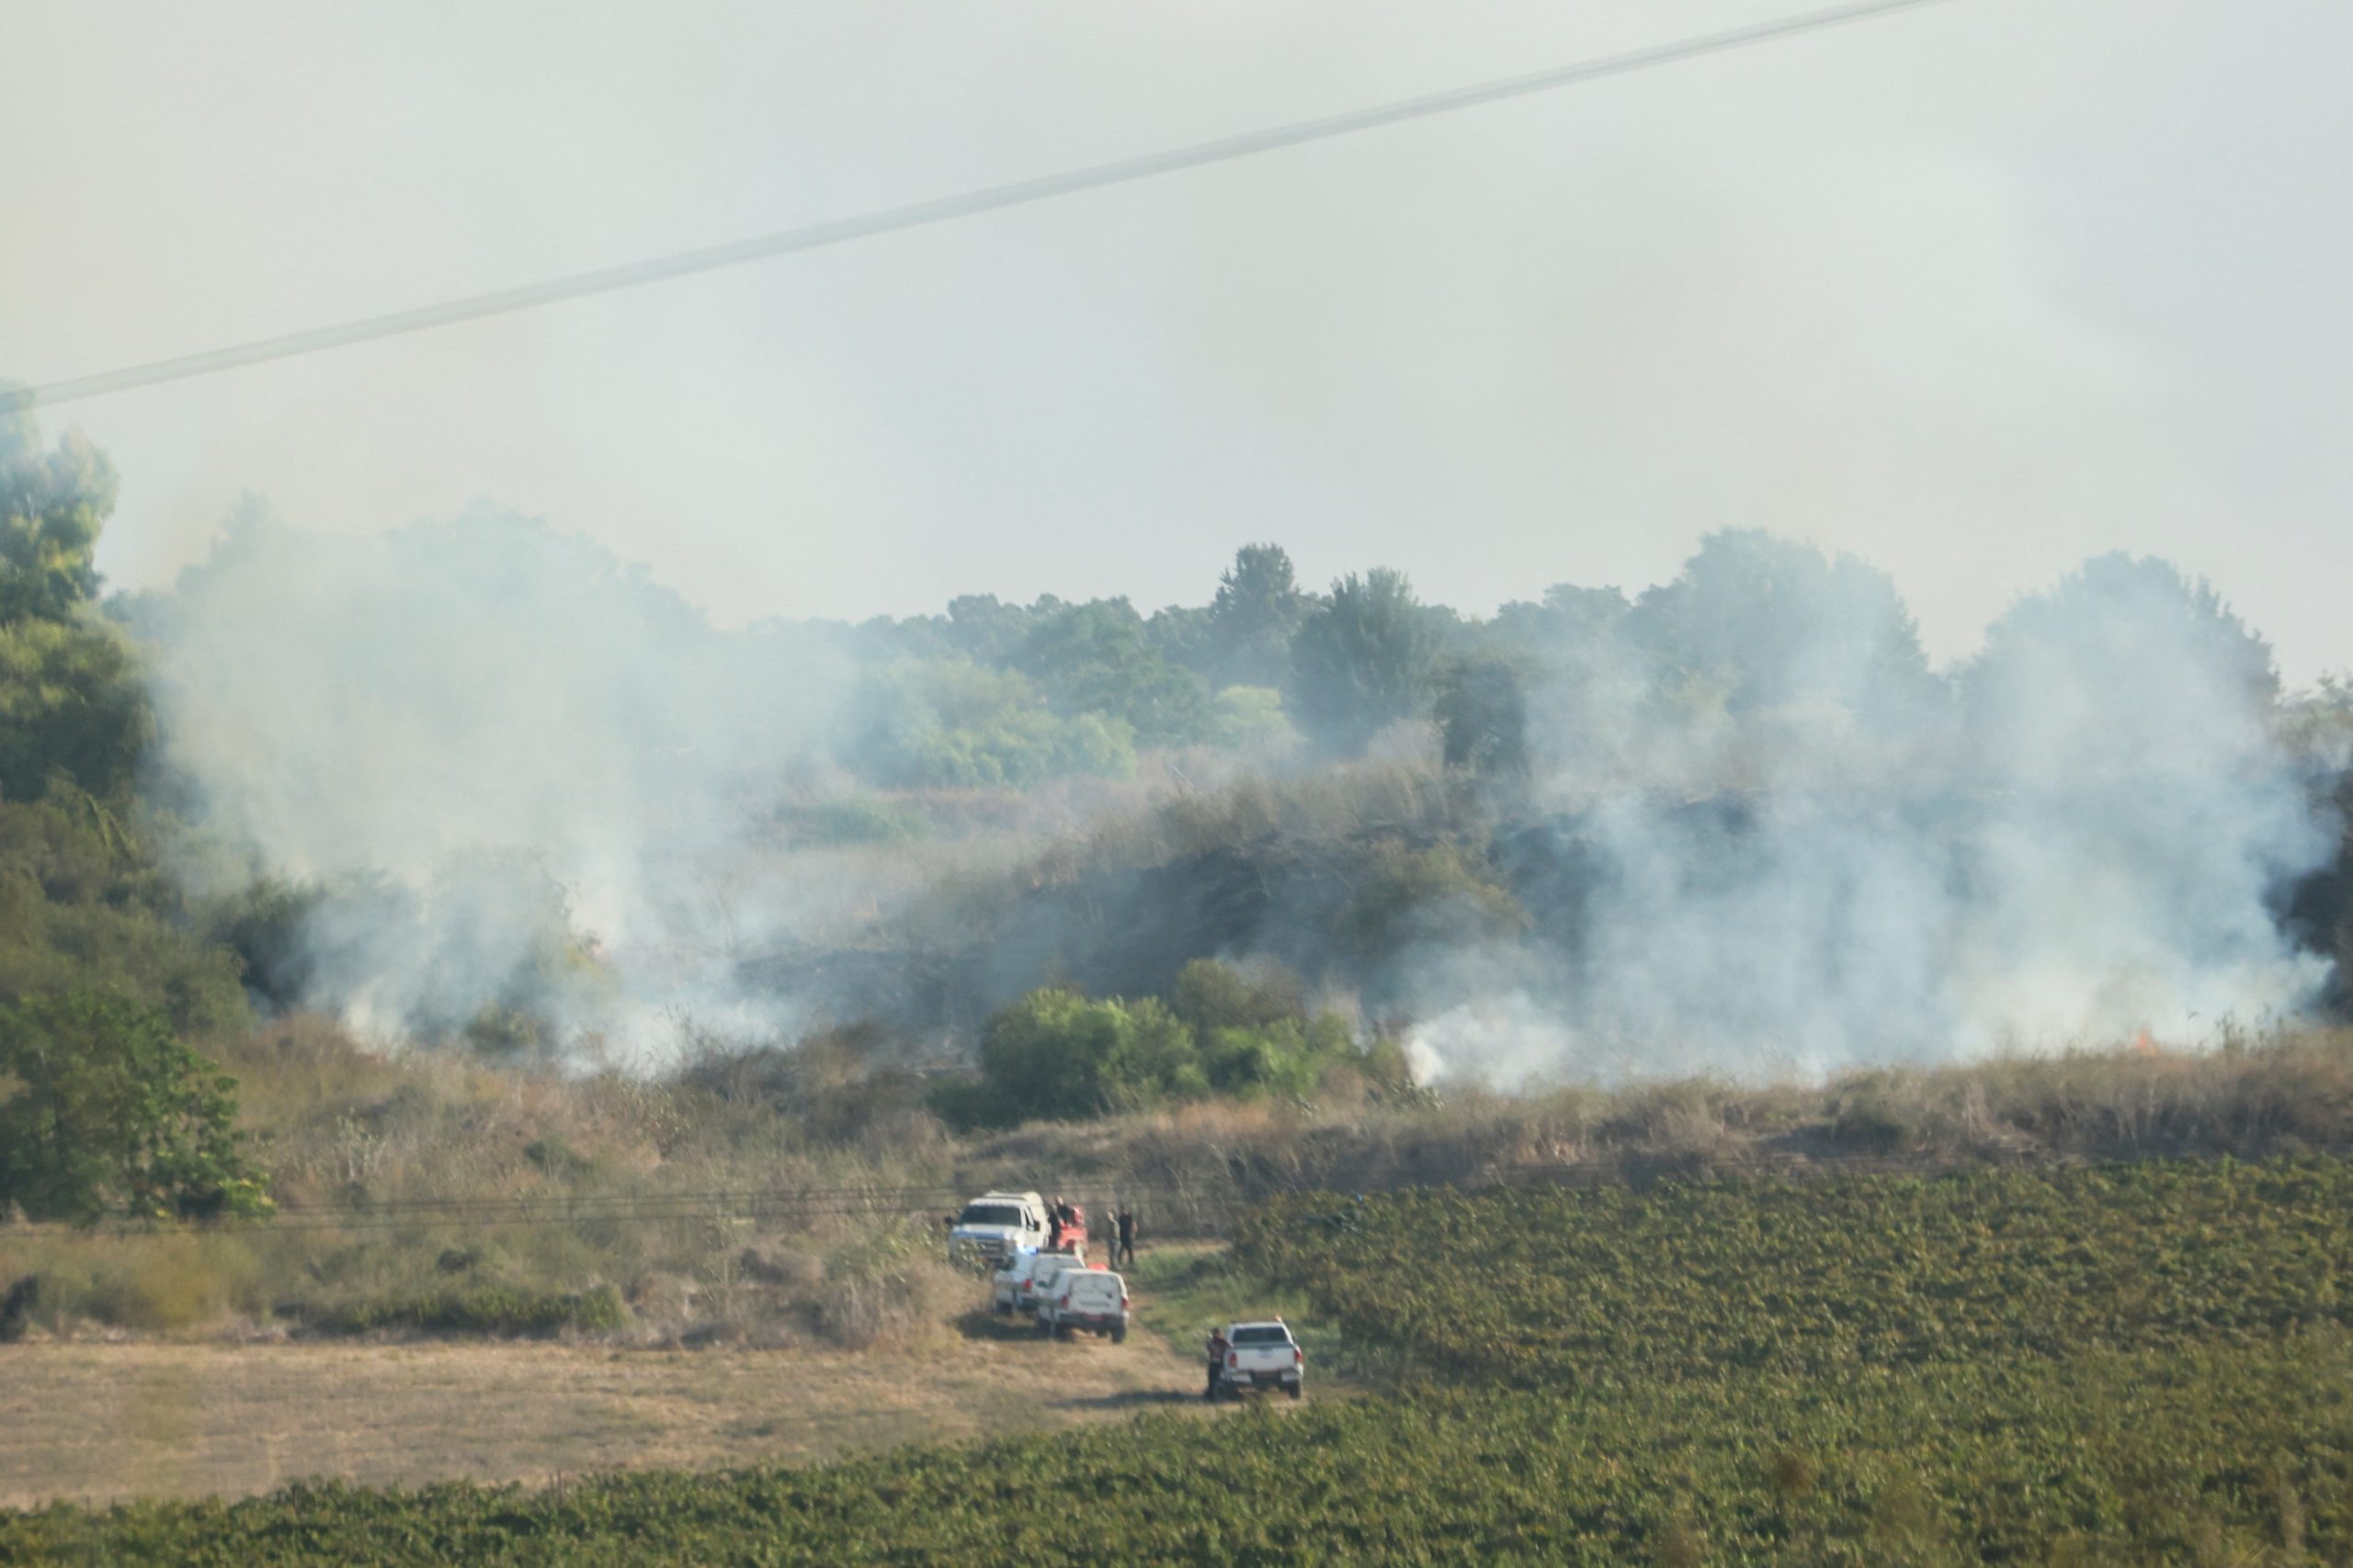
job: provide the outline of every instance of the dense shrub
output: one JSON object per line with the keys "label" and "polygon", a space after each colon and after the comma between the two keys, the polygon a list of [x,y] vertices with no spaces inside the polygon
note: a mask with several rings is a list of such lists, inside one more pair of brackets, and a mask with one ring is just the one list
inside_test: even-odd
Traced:
{"label": "dense shrub", "polygon": [[0,1101],[0,1206],[14,1203],[33,1219],[91,1221],[112,1213],[153,1218],[256,1214],[269,1209],[262,1177],[239,1147],[244,1136],[234,1129],[234,1080],[177,1040],[163,1013],[114,994],[73,993],[0,1007],[0,1083],[11,1085]]}
{"label": "dense shrub", "polygon": [[1074,988],[1051,987],[1030,993],[990,1020],[981,1040],[978,1078],[949,1078],[934,1085],[930,1105],[943,1119],[959,1127],[1002,1126],[1027,1119],[1073,1119],[1202,1098],[1211,1094],[1305,1099],[1337,1068],[1379,1084],[1404,1081],[1404,1063],[1392,1042],[1358,1045],[1353,1026],[1338,1014],[1308,1012],[1297,977],[1275,965],[1246,971],[1203,959],[1180,971],[1171,999],[1091,1000]]}
{"label": "dense shrub", "polygon": [[404,1329],[426,1333],[544,1336],[568,1329],[615,1331],[626,1323],[627,1311],[620,1291],[608,1284],[583,1292],[554,1292],[496,1286],[428,1292],[418,1296],[357,1301],[320,1314],[316,1326],[345,1334]]}

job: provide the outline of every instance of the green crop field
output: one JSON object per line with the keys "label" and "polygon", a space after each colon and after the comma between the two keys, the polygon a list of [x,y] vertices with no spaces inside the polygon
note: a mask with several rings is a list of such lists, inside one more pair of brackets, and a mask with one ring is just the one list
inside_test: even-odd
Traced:
{"label": "green crop field", "polygon": [[1258,1210],[1241,1230],[1235,1255],[1252,1271],[1315,1301],[1350,1341],[1391,1344],[1429,1368],[1516,1381],[1711,1374],[1745,1366],[1834,1374],[1858,1367],[2048,1358],[2086,1349],[2258,1344],[2306,1325],[2353,1324],[2353,1165],[2334,1159],[2248,1164],[2181,1162],[2050,1171],[1984,1169],[1935,1177],[1665,1186],[1652,1190],[1534,1188],[1393,1194],[1358,1205],[1300,1198]]}
{"label": "green crop field", "polygon": [[165,1504],[0,1516],[0,1562],[293,1562],[328,1558],[381,1562],[1294,1562],[2285,1564],[2353,1561],[2353,1331],[2345,1307],[2353,1171],[2316,1160],[1600,1191],[1528,1190],[1279,1202],[1253,1218],[1229,1267],[1325,1314],[1352,1349],[1403,1374],[1392,1392],[1320,1406],[1251,1405],[1214,1422],[1168,1416],[969,1449],[923,1448],[823,1468],[599,1478],[539,1493],[457,1485],[405,1493],[324,1487],[224,1506]]}

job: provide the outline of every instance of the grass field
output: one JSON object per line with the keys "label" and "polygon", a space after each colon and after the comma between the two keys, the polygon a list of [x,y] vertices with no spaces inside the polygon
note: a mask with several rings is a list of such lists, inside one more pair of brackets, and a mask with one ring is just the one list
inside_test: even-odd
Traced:
{"label": "grass field", "polygon": [[851,1353],[814,1349],[645,1351],[534,1344],[54,1344],[0,1346],[0,1506],[24,1507],[50,1500],[248,1495],[315,1476],[377,1485],[459,1479],[537,1483],[598,1471],[815,1461],[865,1449],[1105,1419],[1177,1404],[1197,1392],[1192,1365],[1147,1333],[1120,1346],[1086,1336],[1063,1345],[999,1330],[983,1316],[916,1346]]}
{"label": "grass field", "polygon": [[[1135,1271],[1147,1321],[1181,1338],[1149,1354],[1158,1394],[1119,1393],[1080,1411],[1170,1408],[1137,1420],[965,1446],[932,1443],[801,1469],[658,1470],[539,1489],[296,1490],[229,1506],[162,1503],[0,1515],[0,1560],[265,1563],[309,1561],[556,1562],[1386,1562],[2132,1565],[2293,1568],[2353,1561],[2353,1165],[2307,1156],[2248,1165],[2223,1162],[1607,1189],[1418,1193],[1267,1204],[1229,1255],[1171,1246]],[[1198,1322],[1242,1310],[1293,1310],[1318,1361],[1352,1360],[1386,1383],[1380,1392],[1197,1420],[1188,1351]],[[1027,1337],[969,1345],[1013,1368],[1023,1355],[1069,1348]],[[1065,1384],[1029,1374],[1006,1381],[1062,1410],[1074,1398]]]}
{"label": "grass field", "polygon": [[608,1477],[533,1492],[457,1485],[412,1492],[308,1489],[241,1503],[0,1515],[0,1562],[145,1562],[243,1567],[332,1560],[380,1563],[1807,1563],[1873,1568],[1958,1563],[2281,1565],[2343,1562],[2347,1547],[2353,1344],[2333,1330],[2279,1344],[2176,1353],[2097,1353],[2057,1365],[1928,1366],[1825,1382],[1750,1371],[1721,1380],[1634,1379],[1612,1389],[1463,1390],[1279,1408],[1256,1403],[1216,1422],[1158,1416],[964,1449],[929,1446],[817,1468]]}

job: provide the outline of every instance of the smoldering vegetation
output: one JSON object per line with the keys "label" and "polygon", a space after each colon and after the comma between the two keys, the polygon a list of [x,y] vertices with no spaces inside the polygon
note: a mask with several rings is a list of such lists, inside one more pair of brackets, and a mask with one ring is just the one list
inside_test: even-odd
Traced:
{"label": "smoldering vegetation", "polygon": [[151,646],[161,744],[150,790],[191,824],[181,871],[218,915],[265,1007],[324,1009],[378,1040],[460,1043],[497,1055],[657,1065],[695,1051],[779,1042],[824,1025],[875,1020],[904,1063],[966,1061],[992,1015],[1041,983],[1123,997],[1167,994],[1186,962],[1207,956],[1290,973],[1322,1007],[1401,1037],[1420,1075],[1500,1085],[1705,1073],[1748,1079],[2142,1040],[2180,1048],[2328,1011],[2349,925],[2339,795],[2353,711],[2341,687],[2283,697],[2267,644],[2208,588],[2157,561],[2109,556],[2020,599],[1964,663],[1933,668],[1893,583],[1869,564],[1755,532],[1713,535],[1676,580],[1640,596],[1563,585],[1480,620],[1418,601],[1395,573],[1304,590],[1275,547],[1245,550],[1205,608],[961,599],[934,618],[717,629],[648,577],[540,524],[483,510],[361,540],[307,532],[252,508],[173,589],[124,608]]}

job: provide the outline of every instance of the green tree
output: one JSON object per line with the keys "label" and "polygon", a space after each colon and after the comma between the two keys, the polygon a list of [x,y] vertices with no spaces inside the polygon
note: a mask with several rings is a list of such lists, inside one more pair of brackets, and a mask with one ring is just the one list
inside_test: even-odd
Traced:
{"label": "green tree", "polygon": [[1048,988],[1031,992],[988,1021],[978,1051],[983,1081],[989,1092],[988,1119],[1007,1123],[1024,1119],[1074,1119],[1146,1107],[1168,1099],[1198,1098],[1210,1089],[1191,1030],[1159,1000],[1091,1000],[1071,988]]}
{"label": "green tree", "polygon": [[1207,615],[1209,645],[1218,662],[1213,672],[1220,685],[1279,686],[1288,673],[1292,640],[1314,604],[1311,597],[1299,590],[1291,560],[1280,546],[1269,543],[1245,545],[1237,551],[1233,567],[1221,574],[1220,585]]}
{"label": "green tree", "polygon": [[1335,933],[1348,954],[1368,970],[1388,962],[1406,949],[1421,942],[1444,947],[1512,937],[1529,926],[1527,913],[1481,858],[1447,841],[1416,849],[1397,839],[1384,839],[1369,847],[1351,874],[1354,893],[1336,916]]}
{"label": "green tree", "polygon": [[1169,995],[1170,1009],[1202,1039],[1222,1028],[1256,1028],[1285,1020],[1296,1021],[1306,1017],[1303,986],[1299,977],[1286,967],[1271,963],[1246,970],[1214,959],[1191,960],[1179,971]]}
{"label": "green tree", "polygon": [[1504,655],[1485,654],[1451,661],[1440,676],[1434,711],[1441,730],[1444,764],[1485,778],[1509,778],[1526,775],[1529,766],[1528,717],[1523,672],[1517,661]]}
{"label": "green tree", "polygon": [[1345,755],[1360,752],[1372,736],[1389,723],[1424,712],[1427,702],[1438,643],[1432,627],[1404,574],[1377,567],[1360,578],[1353,574],[1336,582],[1328,601],[1305,617],[1291,644],[1289,707],[1301,728],[1330,751]]}
{"label": "green tree", "polygon": [[152,724],[133,652],[121,631],[97,619],[88,605],[99,584],[92,558],[101,528],[114,502],[115,477],[105,457],[76,433],[68,433],[54,449],[44,449],[29,415],[0,416],[0,800],[38,799],[59,774],[85,790],[111,800],[126,796]]}
{"label": "green tree", "polygon": [[52,778],[62,776],[93,795],[118,801],[128,796],[153,725],[132,647],[114,627],[90,619],[52,620],[36,615],[0,620],[0,800],[25,801],[40,798]]}
{"label": "green tree", "polygon": [[1031,684],[1017,672],[990,669],[959,659],[900,662],[866,674],[852,709],[854,726],[844,741],[847,758],[866,778],[881,785],[1023,790],[1054,778],[1075,776],[1120,777],[1133,770],[1135,734],[1125,720],[1091,713],[1063,719],[1044,707]]}
{"label": "green tree", "polygon": [[29,414],[0,415],[0,624],[30,617],[66,620],[97,594],[99,579],[93,562],[97,538],[116,499],[117,479],[108,460],[78,432],[68,432],[51,450],[43,449],[36,421]]}
{"label": "green tree", "polygon": [[2269,644],[2233,612],[2209,583],[2188,578],[2165,561],[2110,553],[2092,560],[2050,590],[2021,600],[1989,628],[1982,653],[1961,674],[1963,710],[1979,737],[2034,766],[2063,768],[2088,766],[2147,770],[2201,766],[2270,746],[2277,736],[2279,682]]}
{"label": "green tree", "polygon": [[1908,609],[1887,574],[1852,556],[1829,557],[1814,547],[1752,529],[1721,531],[1708,536],[1674,581],[1643,594],[1626,622],[1629,640],[1655,664],[1662,683],[1722,690],[1730,713],[1814,701],[1833,704],[1868,722],[1901,725],[1917,720],[1941,694]]}
{"label": "green tree", "polygon": [[176,1038],[164,1013],[114,994],[80,992],[28,998],[13,1007],[0,1007],[0,1202],[13,1202],[33,1220],[66,1220],[87,1223],[110,1215],[162,1218],[262,1213],[270,1208],[261,1175],[245,1157],[234,1128],[234,1081]]}
{"label": "green tree", "polygon": [[1035,683],[1055,712],[1069,718],[1093,713],[1126,721],[1144,745],[1184,745],[1209,739],[1216,725],[1210,690],[1199,676],[1163,659],[1152,647],[1144,620],[1124,597],[1062,607],[1039,618],[1012,663]]}

